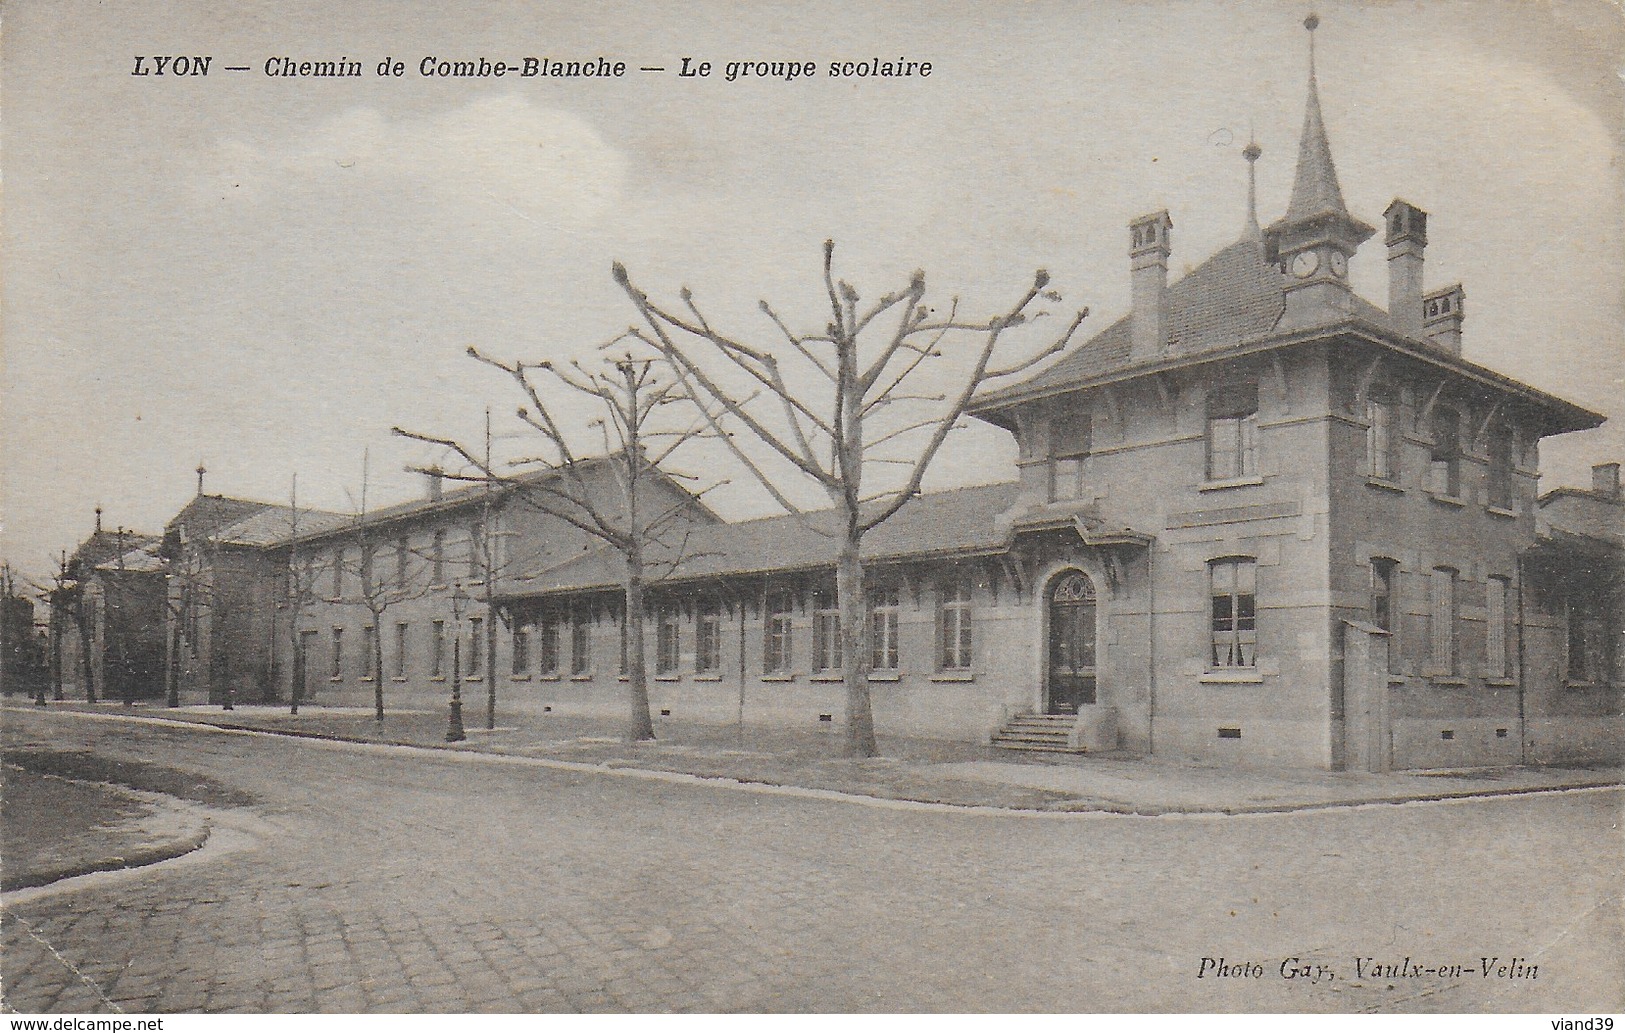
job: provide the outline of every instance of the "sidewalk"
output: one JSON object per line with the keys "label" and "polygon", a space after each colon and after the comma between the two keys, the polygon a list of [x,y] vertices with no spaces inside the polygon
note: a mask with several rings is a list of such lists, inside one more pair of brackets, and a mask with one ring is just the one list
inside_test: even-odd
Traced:
{"label": "sidewalk", "polygon": [[656,741],[628,744],[611,722],[555,715],[502,714],[497,729],[486,732],[479,709],[466,711],[468,741],[446,745],[444,710],[393,710],[380,727],[370,709],[306,706],[294,717],[283,707],[240,705],[228,712],[217,707],[52,703],[50,709],[176,720],[299,736],[520,756],[624,768],[638,768],[773,785],[802,787],[878,798],[970,806],[1053,811],[1099,811],[1134,814],[1262,812],[1497,795],[1621,785],[1625,775],[1619,767],[1571,768],[1518,767],[1454,772],[1376,774],[1311,770],[1258,770],[1204,767],[1136,757],[1023,754],[976,744],[881,736],[882,757],[864,760],[838,759],[839,728],[802,732],[773,729],[723,727],[655,718]]}

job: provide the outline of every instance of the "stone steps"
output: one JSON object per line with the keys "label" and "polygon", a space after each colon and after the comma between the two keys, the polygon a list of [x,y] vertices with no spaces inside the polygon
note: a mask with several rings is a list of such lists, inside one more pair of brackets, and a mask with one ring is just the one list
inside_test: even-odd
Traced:
{"label": "stone steps", "polygon": [[1070,746],[1070,738],[1076,719],[1071,715],[1022,714],[1012,718],[990,737],[992,745],[999,748],[1037,752],[1084,752],[1079,748]]}

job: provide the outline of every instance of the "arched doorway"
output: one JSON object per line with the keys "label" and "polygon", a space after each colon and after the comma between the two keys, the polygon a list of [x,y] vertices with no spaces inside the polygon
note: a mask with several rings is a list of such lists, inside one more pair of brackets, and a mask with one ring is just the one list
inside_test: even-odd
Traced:
{"label": "arched doorway", "polygon": [[1093,581],[1083,572],[1074,570],[1063,573],[1052,582],[1048,596],[1048,638],[1045,712],[1052,714],[1076,714],[1080,706],[1096,703],[1096,595]]}

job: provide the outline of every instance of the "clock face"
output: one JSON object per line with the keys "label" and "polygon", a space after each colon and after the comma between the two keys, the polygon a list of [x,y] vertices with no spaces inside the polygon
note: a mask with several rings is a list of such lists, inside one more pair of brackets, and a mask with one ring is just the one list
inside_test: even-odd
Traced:
{"label": "clock face", "polygon": [[1306,278],[1314,274],[1318,268],[1320,259],[1318,253],[1313,251],[1306,251],[1298,253],[1294,258],[1292,264],[1292,273],[1299,278]]}
{"label": "clock face", "polygon": [[1330,256],[1329,266],[1332,273],[1339,278],[1345,277],[1347,273],[1347,257],[1340,252],[1333,251]]}

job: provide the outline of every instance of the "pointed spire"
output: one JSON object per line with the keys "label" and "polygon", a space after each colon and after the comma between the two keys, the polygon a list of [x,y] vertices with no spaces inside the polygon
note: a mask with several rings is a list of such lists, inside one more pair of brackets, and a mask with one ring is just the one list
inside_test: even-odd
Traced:
{"label": "pointed spire", "polygon": [[1310,33],[1310,66],[1307,102],[1293,189],[1285,221],[1298,222],[1328,215],[1349,217],[1337,177],[1321,111],[1315,66],[1314,31],[1319,25],[1318,16],[1311,14],[1303,23]]}
{"label": "pointed spire", "polygon": [[1260,147],[1250,133],[1250,140],[1241,154],[1248,163],[1247,221],[1244,231],[1244,239],[1258,240],[1262,238],[1263,232],[1257,215],[1256,163],[1262,152]]}

